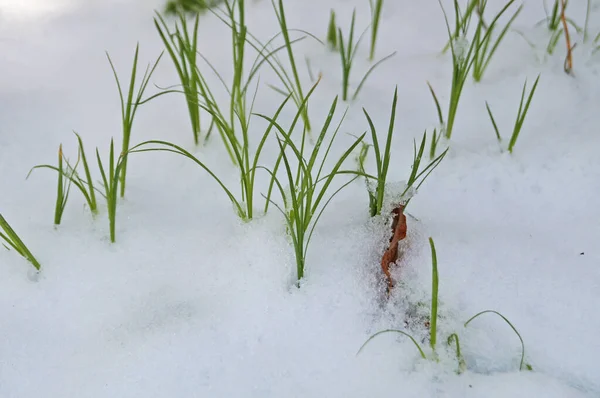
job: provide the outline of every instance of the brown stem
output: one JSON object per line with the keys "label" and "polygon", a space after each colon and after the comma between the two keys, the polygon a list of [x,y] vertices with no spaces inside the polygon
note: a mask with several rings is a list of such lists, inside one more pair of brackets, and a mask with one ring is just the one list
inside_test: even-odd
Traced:
{"label": "brown stem", "polygon": [[565,0],[561,0],[561,19],[563,27],[565,34],[567,49],[567,55],[565,61],[564,68],[566,73],[569,74],[572,72],[573,65],[572,58],[572,49],[575,48],[571,46],[570,36],[567,22],[565,14],[566,3]]}

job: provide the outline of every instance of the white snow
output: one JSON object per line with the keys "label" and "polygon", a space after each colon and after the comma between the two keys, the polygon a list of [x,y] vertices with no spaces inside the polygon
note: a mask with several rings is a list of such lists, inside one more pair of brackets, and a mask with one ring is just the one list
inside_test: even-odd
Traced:
{"label": "white snow", "polygon": [[[137,154],[130,157],[127,198],[118,204],[116,244],[109,243],[105,205],[94,221],[78,191],[73,190],[61,226],[52,226],[57,179],[52,172],[40,169],[24,180],[32,165],[55,162],[59,143],[72,161],[78,153],[72,129],[81,134],[93,169],[96,146],[106,160],[111,136],[120,145],[120,113],[116,88],[104,51],[109,51],[122,80],[127,81],[136,42],[140,41],[140,60],[145,66],[163,50],[151,19],[161,0],[0,0],[0,210],[44,266],[37,281],[28,276],[29,264],[12,251],[0,250],[0,397],[507,397],[600,397],[600,316],[600,207],[600,131],[600,55],[592,56],[590,45],[579,44],[574,53],[574,77],[563,73],[565,49],[562,39],[554,55],[541,57],[549,33],[533,25],[545,16],[541,0],[528,1],[514,25],[540,47],[534,50],[518,34],[510,32],[478,85],[470,78],[463,93],[452,138],[448,155],[409,203],[407,250],[394,275],[401,283],[387,301],[379,265],[388,231],[368,216],[368,197],[363,179],[342,190],[323,214],[308,251],[306,277],[300,289],[294,287],[295,262],[282,215],[272,207],[267,215],[245,224],[238,219],[224,193],[202,169],[183,157],[165,153]],[[436,0],[385,2],[376,58],[399,52],[373,73],[354,104],[339,103],[335,125],[348,104],[350,108],[331,154],[337,156],[368,127],[361,108],[366,107],[384,141],[395,84],[399,86],[398,108],[388,182],[393,186],[409,178],[414,140],[440,124],[426,82],[431,81],[446,113],[452,71],[449,55],[438,55],[448,38],[441,10]],[[195,149],[183,97],[165,96],[140,107],[131,140],[167,139],[185,147],[207,162],[235,193],[239,192],[238,176],[216,134],[207,146]],[[439,362],[422,360],[409,339],[391,334],[378,336],[356,357],[357,350],[375,331],[401,328],[417,302],[429,302],[431,288],[430,235],[436,242],[440,279]],[[335,96],[341,93],[340,57],[311,39],[295,46],[305,90],[311,86],[303,56],[323,78],[310,102],[311,120],[317,132]],[[353,7],[357,7],[357,32],[370,23],[367,0],[285,0],[288,25],[325,37],[330,8],[336,9],[338,25],[347,33]],[[219,21],[207,14],[201,21],[200,48],[229,82],[231,73],[230,35]],[[484,103],[489,101],[506,142],[511,132],[524,80],[532,82],[540,72],[540,82],[513,155],[499,148]],[[248,29],[263,40],[279,31],[270,0],[247,1]],[[486,308],[502,312],[521,333],[533,372],[519,371],[520,345],[517,336],[499,319],[487,313],[464,329],[463,322]],[[266,86],[277,79],[263,69],[255,110],[272,116],[282,98]],[[453,331],[459,334],[468,372],[456,375],[457,362],[442,344]],[[350,82],[355,88],[369,66],[367,36],[357,55]],[[165,56],[151,82],[163,87],[178,83],[170,60]],[[255,200],[261,210],[269,176],[261,172]],[[570,3],[570,17],[583,24],[585,1]],[[279,150],[272,139],[260,163],[270,167]],[[256,146],[266,124],[255,118],[250,136]],[[595,9],[589,22],[593,36],[600,30],[600,11]],[[281,114],[285,125],[295,115],[293,105]],[[423,339],[425,331],[412,325],[408,331]],[[368,154],[368,170],[374,172],[373,151]],[[213,78],[220,99],[227,99]]]}

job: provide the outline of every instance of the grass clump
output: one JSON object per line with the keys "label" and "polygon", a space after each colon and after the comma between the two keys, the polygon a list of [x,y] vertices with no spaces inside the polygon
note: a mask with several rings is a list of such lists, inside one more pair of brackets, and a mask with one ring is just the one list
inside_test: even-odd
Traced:
{"label": "grass clump", "polygon": [[[445,124],[442,116],[441,118],[442,124],[445,128],[445,135],[448,140],[451,137],[461,95],[468,76],[475,60],[474,54],[476,47],[476,42],[472,41],[470,44],[465,36],[460,34],[466,19],[460,17],[458,4],[457,0],[454,1],[456,13],[455,30],[453,34],[450,28],[446,12],[440,2],[446,23],[449,39],[450,37],[449,45],[451,50],[453,70],[449,104],[447,114],[447,120]],[[436,95],[430,85],[430,87],[437,109],[441,109]],[[481,41],[484,41],[489,32],[487,31]],[[460,35],[455,38],[454,35]]]}
{"label": "grass clump", "polygon": [[66,204],[68,199],[75,169],[71,169],[67,162],[68,171],[64,169],[64,158],[61,144],[59,147],[58,156],[58,166],[57,168],[58,172],[57,191],[54,218],[54,225],[60,225]]}
{"label": "grass clump", "polygon": [[487,0],[476,0],[480,2],[478,6],[479,20],[473,39],[475,46],[473,69],[473,77],[476,82],[480,81],[491,60],[497,49],[507,33],[510,27],[521,11],[524,5],[519,6],[516,11],[504,26],[495,40],[492,40],[492,34],[498,23],[499,18],[504,14],[516,0],[511,0],[495,15],[491,23],[487,27],[483,19],[483,15],[488,2]]}
{"label": "grass clump", "polygon": [[127,156],[121,156],[115,161],[114,143],[111,138],[108,167],[106,170],[102,161],[97,147],[96,152],[96,156],[102,179],[102,183],[104,192],[103,195],[106,199],[109,222],[110,240],[113,244],[116,240],[116,217],[118,193],[121,171]]}
{"label": "grass clump", "polygon": [[[429,344],[431,351],[431,355],[426,355],[425,351],[413,336],[408,332],[396,329],[387,329],[374,334],[358,349],[357,356],[364,349],[366,345],[379,335],[386,333],[396,333],[410,338],[420,354],[421,358],[438,361],[438,357],[436,352],[438,331],[437,322],[438,318],[439,280],[437,255],[435,245],[433,240],[430,236],[429,240],[432,262],[432,286],[430,316],[428,324],[429,340]],[[486,313],[492,313],[501,317],[512,329],[518,337],[521,343],[521,347],[520,370],[527,370],[532,371],[533,367],[529,364],[525,362],[525,347],[522,337],[512,323],[504,316],[498,312],[493,310],[486,310],[478,313],[464,323],[465,328],[474,320]],[[461,352],[459,337],[457,333],[452,333],[447,337],[446,342],[447,348],[454,348],[456,357],[458,364],[457,371],[458,375],[467,369],[467,365]]]}
{"label": "grass clump", "polygon": [[[114,76],[118,90],[121,108],[122,126],[122,152],[127,152],[130,145],[131,133],[135,116],[139,105],[141,101],[146,88],[162,56],[162,52],[152,66],[148,65],[142,78],[137,93],[134,97],[138,65],[139,43],[136,46],[129,85],[126,99],[114,65],[108,51],[106,54]],[[120,196],[124,198],[126,185],[127,159],[126,156],[123,160],[120,177]]]}
{"label": "grass clump", "polygon": [[[540,75],[538,75],[529,94],[528,94],[526,102],[524,103],[527,86],[527,81],[525,81],[523,88],[517,115],[509,143],[508,150],[511,154],[517,141],[523,125],[533,97],[539,81]],[[498,140],[500,143],[502,140],[498,127],[490,107],[486,100],[486,108]]]}
{"label": "grass clump", "polygon": [[[329,172],[325,172],[324,167],[332,146],[346,113],[342,117],[340,122],[332,135],[319,166],[317,161],[334,116],[338,101],[336,96],[331,106],[327,117],[316,140],[314,147],[310,153],[306,153],[306,133],[303,137],[299,148],[291,139],[292,128],[286,130],[274,120],[263,116],[267,120],[274,125],[279,134],[280,155],[283,160],[289,191],[286,191],[273,170],[269,170],[282,197],[284,204],[283,208],[272,202],[285,217],[288,233],[293,243],[296,262],[296,271],[298,287],[305,274],[306,256],[313,232],[323,212],[334,196],[358,177],[357,175],[349,181],[345,183],[326,199],[332,183],[335,177],[340,174],[345,174],[340,169],[345,160],[361,142],[366,133],[357,138],[338,159]],[[292,169],[291,159],[295,160],[296,170]],[[292,151],[291,157],[285,152],[288,147]]]}
{"label": "grass clump", "polygon": [[[461,95],[469,74],[473,69],[473,75],[476,81],[479,81],[510,26],[520,11],[520,7],[494,41],[491,36],[500,16],[513,4],[514,0],[509,1],[494,18],[488,26],[483,19],[483,12],[488,0],[471,0],[464,14],[462,15],[458,0],[454,0],[455,20],[454,30],[450,28],[447,14],[441,2],[439,2],[443,12],[449,39],[448,45],[451,51],[453,70],[448,109],[445,122],[441,110],[440,103],[431,85],[429,87],[437,109],[440,121],[443,127],[445,138],[451,139]],[[479,19],[474,37],[470,42],[467,37],[468,29],[473,13],[479,13]]]}
{"label": "grass clump", "polygon": [[[199,166],[211,176],[219,185],[225,193],[232,204],[238,216],[243,220],[247,221],[254,218],[254,203],[256,172],[263,167],[259,165],[259,160],[264,146],[274,127],[279,115],[291,97],[289,95],[281,104],[272,118],[261,115],[257,115],[269,120],[269,124],[262,136],[254,154],[250,152],[249,134],[244,134],[243,146],[241,148],[233,147],[236,160],[239,166],[240,182],[240,195],[236,196],[223,182],[219,176],[204,162],[180,146],[167,141],[157,140],[152,140],[143,142],[130,149],[129,154],[147,152],[153,152],[157,151],[174,153],[187,158]],[[300,118],[304,105],[317,86],[318,82],[316,83],[306,97],[304,102],[299,109],[292,125],[292,130]],[[279,164],[279,160],[274,169],[276,173]],[[265,206],[265,213],[269,207]]]}
{"label": "grass clump", "polygon": [[[116,159],[114,148],[114,143],[111,138],[108,166],[105,168],[100,155],[98,148],[96,148],[96,159],[102,179],[102,190],[97,189],[94,185],[83,144],[81,137],[76,133],[78,141],[78,160],[74,166],[71,166],[66,159],[64,160],[68,167],[64,168],[60,157],[58,167],[46,164],[34,166],[29,173],[28,176],[36,169],[44,168],[58,172],[60,182],[64,178],[68,179],[68,184],[72,184],[76,186],[83,195],[90,210],[95,217],[98,211],[96,196],[96,191],[106,199],[109,221],[110,239],[113,244],[116,239],[116,216],[117,200],[119,196],[119,186],[122,169],[126,156],[125,152]],[[66,199],[60,199],[61,195],[65,197],[65,189],[58,189],[57,207],[61,204],[61,216],[66,204]],[[82,178],[77,170],[80,160],[84,170],[84,177]]]}
{"label": "grass clump", "polygon": [[[356,42],[354,40],[354,34],[356,14],[356,10],[353,10],[348,39],[345,39],[343,34],[341,28],[338,28],[338,36],[337,40],[339,44],[342,68],[342,101],[348,101],[349,95],[349,86],[351,71],[356,54],[361,41],[364,36],[364,31]],[[393,52],[380,60],[370,67],[363,77],[352,96],[353,101],[357,97],[362,87],[373,70],[379,66],[380,64],[394,56],[397,52]]]}
{"label": "grass clump", "polygon": [[[59,225],[67,201],[70,184],[75,185],[83,195],[92,215],[96,215],[98,211],[97,207],[96,192],[89,167],[82,140],[79,135],[75,133],[78,143],[78,159],[75,165],[71,165],[65,157],[62,151],[62,144],[59,148],[59,156],[58,167],[46,164],[34,166],[30,171],[27,177],[28,178],[35,169],[49,169],[58,173],[58,184],[55,217],[55,224]],[[80,161],[84,169],[84,178],[80,176],[77,170]],[[63,162],[67,164],[65,168]],[[67,181],[64,181],[65,177]]]}
{"label": "grass clump", "polygon": [[[376,176],[369,175],[365,171],[365,163],[368,150],[368,145],[364,143],[358,158],[359,168],[359,174],[366,177],[369,200],[369,212],[372,217],[380,215],[384,205],[385,190],[391,157],[391,146],[394,128],[398,94],[396,87],[392,104],[392,108],[387,133],[385,147],[380,145],[376,129],[372,120],[367,111],[363,107],[363,112],[367,120],[371,134],[372,144],[375,153],[376,169]],[[441,163],[447,152],[447,150],[428,164],[424,170],[419,171],[427,137],[426,132],[422,138],[418,152],[415,141],[411,174],[401,197],[407,204],[410,199],[405,197],[408,192],[413,189],[418,189],[430,173]],[[373,188],[371,179],[375,181],[375,188]],[[416,183],[421,179],[420,184]]]}
{"label": "grass clump", "polygon": [[200,142],[201,136],[200,113],[198,106],[200,102],[198,85],[200,84],[199,72],[197,66],[198,38],[199,15],[195,16],[193,27],[190,32],[188,25],[185,13],[178,13],[179,25],[176,25],[175,32],[171,32],[166,22],[162,16],[157,13],[154,22],[156,28],[178,74],[181,86],[186,102],[194,140],[197,146]]}
{"label": "grass clump", "polygon": [[35,267],[37,271],[40,271],[41,265],[35,257],[23,242],[18,235],[12,228],[0,212],[0,229],[4,232],[0,232],[0,240],[4,241],[3,246],[7,249],[13,249],[28,261]]}

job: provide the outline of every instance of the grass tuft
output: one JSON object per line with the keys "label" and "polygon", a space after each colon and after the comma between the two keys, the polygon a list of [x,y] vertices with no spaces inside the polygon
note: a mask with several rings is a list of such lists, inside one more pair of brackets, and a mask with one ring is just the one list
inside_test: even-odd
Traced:
{"label": "grass tuft", "polygon": [[[512,153],[517,141],[523,125],[533,97],[539,81],[540,75],[538,75],[532,88],[527,97],[527,101],[524,103],[527,86],[527,81],[525,81],[523,88],[518,111],[508,147],[508,151]],[[499,130],[489,104],[486,102],[486,108],[495,132],[497,138],[500,143],[502,139]]]}
{"label": "grass tuft", "polygon": [[104,192],[103,195],[106,198],[109,222],[110,239],[113,244],[116,240],[116,219],[119,182],[120,181],[119,177],[124,162],[127,156],[125,155],[120,156],[115,162],[114,142],[111,138],[108,168],[105,169],[103,162],[102,162],[98,148],[96,150],[96,156],[99,169],[101,174]]}
{"label": "grass tuft", "polygon": [[193,135],[194,141],[197,146],[200,142],[200,136],[201,132],[199,104],[199,91],[198,86],[200,83],[199,72],[197,66],[198,38],[199,14],[195,16],[193,28],[190,32],[185,14],[178,12],[179,25],[176,25],[175,32],[171,32],[164,18],[157,12],[154,21],[155,26],[178,74],[183,93],[185,97]]}
{"label": "grass tuft", "polygon": [[483,19],[483,14],[487,5],[487,0],[479,0],[478,8],[479,20],[473,39],[475,46],[473,69],[473,76],[476,82],[480,82],[492,58],[508,31],[510,27],[521,11],[524,5],[519,6],[516,11],[504,26],[495,40],[492,40],[492,34],[498,23],[499,18],[508,10],[515,0],[510,0],[494,17],[491,23],[487,27]]}
{"label": "grass tuft", "polygon": [[[137,92],[134,98],[138,65],[139,43],[137,43],[135,51],[130,81],[126,100],[122,89],[121,84],[111,58],[107,51],[106,54],[112,70],[117,86],[120,99],[122,122],[122,152],[127,152],[130,145],[131,133],[136,112],[150,79],[156,68],[163,54],[161,53],[152,66],[149,64],[146,69]],[[120,177],[120,196],[124,198],[126,185],[127,159],[124,157]]]}
{"label": "grass tuft", "polygon": [[[354,34],[356,14],[356,10],[354,10],[352,16],[349,33],[347,40],[344,37],[341,28],[338,28],[338,38],[337,40],[340,48],[340,52],[342,68],[342,101],[348,101],[349,95],[349,84],[351,72],[356,53],[364,35],[364,31],[356,42],[354,40]],[[395,55],[397,52],[393,52],[375,63],[369,69],[365,74],[356,89],[352,97],[353,101],[357,97],[360,91],[370,74],[381,64]]]}
{"label": "grass tuft", "polygon": [[[303,136],[302,143],[299,148],[291,139],[291,128],[287,131],[280,126],[274,119],[264,118],[274,125],[279,134],[280,155],[284,164],[289,192],[286,191],[273,170],[270,170],[284,203],[283,208],[272,202],[285,217],[289,235],[294,247],[298,285],[304,276],[307,252],[313,232],[321,216],[334,196],[358,177],[357,175],[339,188],[325,200],[334,179],[338,174],[348,174],[339,170],[346,159],[362,141],[366,133],[357,138],[350,147],[346,149],[329,172],[324,175],[324,166],[346,113],[342,117],[341,121],[333,133],[317,171],[317,160],[337,107],[338,97],[336,97],[331,106],[320,133],[310,154],[305,154],[305,135]],[[294,172],[290,163],[290,157],[286,152],[287,147],[292,150],[292,157],[298,165]]]}
{"label": "grass tuft", "polygon": [[[90,210],[94,216],[97,214],[97,204],[94,185],[87,160],[81,137],[75,132],[78,142],[78,159],[75,165],[71,165],[62,153],[62,144],[59,150],[59,159],[58,166],[47,165],[38,165],[33,167],[27,175],[27,179],[34,170],[43,168],[52,170],[58,172],[58,184],[57,201],[55,215],[55,224],[59,224],[67,201],[67,196],[64,192],[68,193],[70,184],[74,184],[80,191],[83,195]],[[81,177],[77,171],[80,160],[84,168],[85,179]],[[66,164],[66,170],[63,166],[63,160]],[[69,182],[63,182],[64,178]],[[58,212],[60,208],[60,215]]]}

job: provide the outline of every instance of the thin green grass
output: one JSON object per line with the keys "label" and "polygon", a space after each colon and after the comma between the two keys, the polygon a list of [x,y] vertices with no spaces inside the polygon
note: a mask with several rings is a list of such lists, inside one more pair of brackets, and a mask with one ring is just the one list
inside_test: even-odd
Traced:
{"label": "thin green grass", "polygon": [[[386,143],[382,156],[376,131],[370,116],[363,107],[363,112],[368,122],[370,128],[372,141],[376,159],[377,173],[377,184],[374,193],[369,189],[370,209],[370,216],[380,215],[382,210],[385,192],[385,188],[391,155],[391,147],[397,106],[398,92],[396,85],[394,93]],[[362,162],[360,162],[361,169],[364,173],[364,160],[365,154]]]}
{"label": "thin green grass", "polygon": [[198,107],[199,101],[200,103],[198,86],[200,82],[197,65],[199,14],[195,16],[193,28],[190,32],[185,14],[178,12],[179,25],[176,25],[175,32],[171,32],[164,18],[158,12],[153,20],[156,28],[177,72],[186,101],[189,116],[194,140],[197,146],[201,141],[201,135],[200,112]]}
{"label": "thin green grass", "polygon": [[[500,44],[504,38],[512,24],[522,10],[523,5],[519,6],[516,11],[504,26],[495,40],[492,40],[492,34],[498,23],[499,18],[511,7],[516,0],[510,0],[494,17],[491,23],[487,27],[483,19],[483,15],[488,2],[487,0],[480,0],[478,13],[480,13],[479,20],[474,36],[475,47],[473,69],[473,77],[476,82],[481,81],[485,71],[489,65],[493,56],[496,52]],[[487,30],[487,34],[483,32]]]}
{"label": "thin green grass", "polygon": [[16,232],[13,229],[2,215],[0,212],[0,229],[4,232],[0,232],[0,239],[4,241],[8,246],[4,245],[7,249],[11,248],[13,249],[28,261],[35,267],[37,271],[40,271],[41,265],[35,257],[23,242]]}
{"label": "thin green grass", "polygon": [[[539,81],[540,75],[538,75],[530,92],[525,103],[525,96],[527,88],[527,79],[525,82],[523,88],[517,115],[507,150],[512,153],[517,141],[529,109],[531,102],[536,90]],[[486,108],[498,140],[501,143],[502,139],[498,126],[489,105],[486,100]]]}
{"label": "thin green grass", "polygon": [[457,374],[463,373],[466,369],[466,362],[463,357],[461,352],[459,336],[455,333],[453,333],[447,337],[447,345],[451,347],[454,343],[458,365]]}
{"label": "thin green grass", "polygon": [[[294,53],[292,49],[292,41],[290,38],[283,2],[283,0],[278,0],[278,4],[276,4],[276,0],[271,0],[280,28],[281,33],[283,37],[287,53],[290,66],[294,80],[294,84],[292,92],[296,103],[299,107],[304,101],[304,97],[302,87],[297,68]],[[312,131],[307,106],[303,108],[302,118],[308,132]]]}
{"label": "thin green grass", "polygon": [[411,335],[401,330],[395,329],[387,329],[378,332],[369,337],[369,338],[360,348],[355,355],[359,355],[366,346],[369,343],[375,338],[382,334],[389,333],[397,333],[409,338],[413,343],[417,349],[422,359],[427,359],[425,352],[423,350],[415,338]]}
{"label": "thin green grass", "polygon": [[[149,64],[146,69],[137,92],[134,97],[138,65],[139,43],[136,46],[129,85],[127,93],[127,98],[124,97],[124,93],[114,65],[108,51],[106,54],[114,76],[118,90],[120,100],[122,121],[122,152],[127,152],[129,149],[133,124],[137,110],[151,77],[159,63],[163,54],[162,52],[152,66]],[[124,198],[126,186],[127,158],[124,158],[121,170],[120,181],[120,196]]]}
{"label": "thin green grass", "polygon": [[[375,126],[368,112],[363,107],[363,111],[368,123],[375,155],[376,169],[376,175],[371,175],[365,172],[365,165],[366,159],[370,145],[363,143],[357,157],[358,165],[358,174],[365,177],[367,185],[367,190],[369,197],[369,213],[371,217],[380,215],[384,206],[384,201],[386,196],[385,191],[387,180],[387,176],[391,159],[391,146],[395,123],[398,94],[396,86],[394,94],[391,113],[387,131],[385,147],[381,147]],[[427,177],[441,162],[446,155],[446,151],[429,163],[424,170],[419,171],[427,135],[425,132],[417,153],[415,141],[411,174],[404,190],[399,199],[407,205],[410,199],[405,196],[413,188],[418,189]],[[420,184],[416,183],[421,179]],[[373,182],[376,184],[373,189]]]}
{"label": "thin green grass", "polygon": [[[156,140],[145,141],[131,148],[128,154],[159,151],[174,153],[187,158],[203,169],[217,182],[232,204],[237,215],[243,220],[247,221],[254,218],[254,205],[256,172],[264,167],[259,165],[259,160],[266,143],[280,114],[291,97],[289,95],[280,105],[273,117],[269,118],[262,115],[255,115],[269,120],[269,124],[262,136],[254,153],[250,152],[249,134],[244,130],[244,145],[239,149],[234,146],[234,152],[240,175],[240,195],[236,196],[223,182],[219,176],[204,162],[183,148],[168,141]],[[312,88],[307,95],[304,102],[298,110],[293,125],[294,126],[301,116],[304,106],[317,86],[318,82]],[[276,173],[279,162],[273,167]],[[220,123],[219,119],[215,119],[216,123]],[[265,212],[269,207],[265,206]]]}
{"label": "thin green grass", "polygon": [[[448,140],[451,137],[461,95],[468,76],[475,59],[473,56],[477,42],[474,41],[469,45],[465,43],[464,35],[454,39],[448,20],[447,15],[440,1],[439,2],[443,12],[450,41],[450,47],[452,56],[453,72],[447,116],[447,122],[445,125],[445,135]],[[456,16],[455,31],[460,32],[462,20],[458,17],[459,13],[456,11]],[[431,89],[436,105],[439,106],[436,95],[432,89]],[[458,2],[455,0],[455,11],[458,10]],[[485,40],[485,36],[489,34],[489,30],[482,39]]]}
{"label": "thin green grass", "polygon": [[[298,286],[304,277],[307,253],[314,230],[323,212],[335,195],[357,178],[357,176],[345,183],[325,200],[327,194],[335,177],[340,174],[340,168],[346,159],[362,141],[366,133],[357,138],[350,147],[346,149],[329,172],[324,175],[324,166],[345,115],[345,113],[331,137],[320,164],[316,170],[318,157],[336,110],[339,97],[335,97],[320,133],[310,154],[305,154],[305,134],[299,148],[291,139],[291,129],[286,131],[274,119],[263,117],[276,127],[280,137],[279,143],[281,156],[284,164],[289,192],[286,191],[273,170],[270,170],[284,203],[283,208],[272,202],[285,217],[289,235],[293,244],[296,261],[296,270]],[[297,167],[294,171],[290,162],[290,158],[286,152],[287,147],[291,149]]]}
{"label": "thin green grass", "polygon": [[103,195],[106,198],[109,223],[110,241],[115,244],[116,239],[116,224],[117,204],[120,175],[123,163],[127,156],[126,153],[115,160],[114,142],[111,138],[109,157],[108,168],[105,168],[100,156],[99,150],[96,148],[96,156],[99,169],[101,174],[104,192]]}
{"label": "thin green grass", "polygon": [[[34,166],[27,175],[27,179],[35,169],[49,169],[55,171],[59,174],[59,182],[61,179],[60,175],[61,175],[69,180],[69,182],[75,185],[83,195],[90,210],[94,217],[98,212],[97,207],[96,192],[97,190],[94,186],[81,137],[75,132],[78,142],[78,159],[75,165],[70,165],[68,161],[64,157],[62,157],[67,165],[68,172],[62,167],[59,159],[59,165],[58,167],[46,164]],[[83,179],[77,171],[77,167],[80,161],[84,168],[85,175]],[[66,198],[64,202],[66,203]]]}
{"label": "thin green grass", "polygon": [[[64,175],[68,173],[66,173],[63,168],[63,157],[62,145],[60,145],[58,155],[58,168],[57,195],[55,207],[54,224],[56,225],[60,225],[62,218],[68,199],[70,191],[72,184],[72,178],[75,172],[75,169],[68,166],[70,177],[71,178],[67,177],[65,182]],[[75,167],[78,165],[76,163]]]}
{"label": "thin green grass", "polygon": [[514,326],[505,316],[498,312],[493,310],[486,310],[478,313],[470,318],[464,325],[466,327],[475,319],[484,314],[488,313],[492,313],[497,315],[503,319],[511,328],[515,333],[519,339],[521,344],[521,354],[520,365],[519,369],[521,370],[525,369],[531,371],[533,370],[533,367],[529,364],[525,362],[525,347],[524,342],[519,332]]}
{"label": "thin green grass", "polygon": [[476,9],[480,0],[470,0],[467,4],[467,6],[463,14],[458,1],[454,1],[455,20],[456,22],[454,30],[450,36],[448,41],[442,50],[442,54],[445,54],[451,47],[451,42],[456,41],[461,37],[466,36],[474,13],[476,13]]}
{"label": "thin green grass", "polygon": [[[364,347],[376,337],[382,334],[391,332],[400,334],[409,338],[417,348],[422,359],[439,360],[436,352],[437,346],[437,338],[438,332],[437,327],[439,299],[439,280],[437,255],[433,239],[430,236],[429,240],[432,262],[432,282],[431,305],[429,324],[429,343],[431,350],[431,356],[427,356],[415,338],[410,334],[404,331],[395,329],[389,329],[378,332],[369,337],[365,343],[361,346],[356,355],[360,354]],[[532,366],[525,362],[525,347],[522,337],[514,326],[508,319],[498,312],[493,310],[486,310],[478,313],[469,319],[464,324],[465,328],[474,320],[484,314],[491,313],[498,315],[509,325],[518,337],[521,343],[521,353],[520,370],[533,370]],[[462,373],[467,369],[467,365],[462,354],[459,337],[457,333],[451,333],[446,340],[448,348],[454,347],[458,364],[457,373]]]}
{"label": "thin green grass", "polygon": [[[291,45],[299,40],[288,41],[283,45],[274,49],[267,48],[275,38],[263,45],[252,36],[245,25],[245,2],[241,0],[236,0],[231,2],[225,2],[223,7],[209,9],[214,15],[230,28],[231,34],[233,73],[232,83],[229,87],[219,72],[206,57],[198,53],[222,84],[230,99],[228,109],[220,106],[209,84],[205,75],[194,60],[192,77],[193,76],[196,98],[188,101],[197,111],[202,110],[209,114],[212,119],[211,127],[216,127],[231,159],[236,166],[241,167],[239,153],[247,150],[248,133],[253,101],[249,109],[247,99],[249,90],[254,78],[258,77],[258,71],[266,63],[270,65],[290,90],[286,95],[291,94],[294,101],[298,101],[302,97],[298,94],[280,62],[275,59],[276,53],[283,50],[291,51]],[[185,44],[191,41],[185,27],[185,22],[180,22],[183,31],[177,29],[172,40],[177,43],[176,47],[191,48],[192,46]],[[244,68],[246,57],[246,44],[250,45],[258,54],[255,59],[245,78]],[[166,90],[145,100],[144,103],[164,94],[183,91],[175,89]],[[187,50],[185,57],[189,59],[197,55],[191,54],[191,50]],[[197,18],[193,36],[197,37]],[[306,108],[303,108],[303,117],[306,117]],[[304,101],[300,100],[299,105]]]}
{"label": "thin green grass", "polygon": [[[349,89],[351,72],[352,68],[358,48],[364,36],[364,31],[356,42],[354,40],[354,34],[356,15],[356,10],[354,10],[352,16],[349,33],[347,40],[345,39],[341,28],[338,28],[338,37],[337,41],[339,45],[340,51],[342,70],[342,101],[348,101],[349,95]],[[380,60],[370,67],[363,77],[352,96],[352,100],[356,99],[360,91],[371,73],[381,64],[395,55],[397,52],[393,52]]]}
{"label": "thin green grass", "polygon": [[377,38],[383,5],[383,0],[369,0],[371,12],[371,33],[370,52],[369,59],[373,62],[375,55]]}
{"label": "thin green grass", "polygon": [[444,128],[445,138],[451,139],[461,95],[470,72],[477,62],[477,70],[474,75],[476,79],[481,78],[491,59],[507,30],[506,26],[490,48],[492,30],[499,18],[514,1],[510,1],[494,19],[489,27],[483,20],[483,14],[480,15],[475,39],[469,42],[466,37],[468,23],[475,9],[470,7],[480,6],[480,0],[474,0],[470,3],[465,15],[461,15],[458,0],[454,0],[455,18],[455,26],[453,31],[450,27],[447,14],[440,0],[438,0],[443,13],[447,29],[452,57],[453,73],[450,92],[450,97],[445,124],[437,96],[430,84],[429,87],[438,111],[439,118]]}

